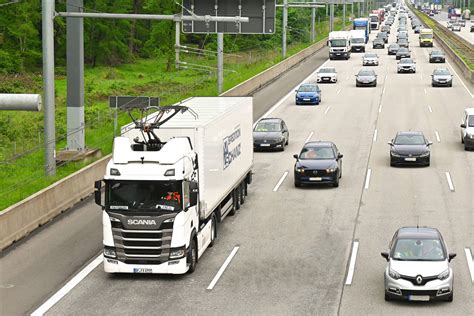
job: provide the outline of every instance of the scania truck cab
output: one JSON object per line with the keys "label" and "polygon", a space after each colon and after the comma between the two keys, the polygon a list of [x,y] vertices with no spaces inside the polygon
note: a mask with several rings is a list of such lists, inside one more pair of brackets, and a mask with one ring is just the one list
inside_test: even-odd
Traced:
{"label": "scania truck cab", "polygon": [[[122,127],[121,136],[115,138],[112,157],[107,166],[104,179],[96,182],[95,202],[102,206],[104,257],[104,270],[109,273],[156,273],[179,274],[193,272],[199,259],[207,248],[213,245],[217,235],[217,225],[228,215],[233,215],[244,202],[252,176],[253,150],[252,127],[252,97],[203,97],[188,99],[176,106],[150,107],[128,110],[134,123]],[[106,198],[103,204],[101,191],[102,187]],[[133,115],[137,110],[140,115]]]}
{"label": "scania truck cab", "polygon": [[329,54],[330,60],[338,58],[349,59],[351,54],[351,46],[350,33],[347,31],[335,31],[329,33],[329,37],[328,41],[329,47]]}
{"label": "scania truck cab", "polygon": [[370,29],[373,30],[378,30],[380,25],[380,22],[378,14],[372,13],[373,14],[369,14],[370,25]]}

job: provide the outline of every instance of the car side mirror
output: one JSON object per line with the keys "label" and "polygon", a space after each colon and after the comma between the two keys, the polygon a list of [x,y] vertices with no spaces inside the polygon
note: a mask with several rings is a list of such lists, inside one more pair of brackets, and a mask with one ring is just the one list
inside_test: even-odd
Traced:
{"label": "car side mirror", "polygon": [[449,253],[448,258],[448,262],[449,262],[457,256],[457,254],[455,253]]}
{"label": "car side mirror", "polygon": [[96,204],[102,207],[103,210],[104,208],[104,206],[102,204],[102,197],[101,192],[102,184],[102,180],[97,180],[99,181],[95,181],[94,187],[95,187],[94,195],[95,201]]}
{"label": "car side mirror", "polygon": [[393,141],[389,141],[388,144],[388,145],[393,146],[393,144],[394,146]]}
{"label": "car side mirror", "polygon": [[387,260],[385,261],[389,261],[389,253],[387,252],[381,252],[381,256]]}
{"label": "car side mirror", "polygon": [[298,154],[294,154],[293,157],[297,160],[299,160],[299,158]]}
{"label": "car side mirror", "polygon": [[466,128],[466,124],[461,124],[460,127],[462,128]]}
{"label": "car side mirror", "polygon": [[430,141],[430,143],[429,141],[427,145],[430,146],[434,143]]}
{"label": "car side mirror", "polygon": [[198,182],[192,181],[194,182],[190,182],[189,186],[189,190],[190,194],[189,201],[190,206],[194,206],[197,205],[198,199],[199,187]]}
{"label": "car side mirror", "polygon": [[343,154],[339,153],[337,157],[338,159],[342,159],[343,158]]}
{"label": "car side mirror", "polygon": [[299,90],[295,90],[296,94],[298,91]]}

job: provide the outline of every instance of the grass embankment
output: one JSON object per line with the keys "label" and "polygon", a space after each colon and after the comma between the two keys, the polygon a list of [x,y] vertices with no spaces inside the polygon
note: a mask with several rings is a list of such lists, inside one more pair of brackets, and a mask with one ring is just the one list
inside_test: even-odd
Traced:
{"label": "grass embankment", "polygon": [[[85,70],[85,92],[86,142],[88,148],[100,148],[104,156],[111,153],[114,133],[114,112],[109,109],[107,101],[109,95],[134,95],[159,96],[163,105],[172,104],[192,96],[216,96],[217,92],[215,74],[210,74],[200,71],[185,70],[165,72],[165,59],[158,58],[151,60],[138,60],[133,64],[123,65],[115,68],[101,67]],[[87,165],[83,162],[73,162],[58,167],[56,177],[44,177],[44,156],[42,135],[43,113],[0,112],[0,120],[8,121],[8,131],[0,131],[0,171],[0,211],[74,172]],[[225,69],[235,72],[225,72],[224,91],[272,66],[282,60],[280,46],[270,50],[256,50],[232,53],[240,56],[225,57]],[[63,70],[57,68],[56,83],[56,133],[58,140],[56,146],[58,151],[66,147],[66,80]],[[5,76],[0,88],[8,93],[41,93],[41,75]],[[184,61],[215,67],[216,60],[193,56],[182,55]],[[328,35],[328,24],[325,20],[317,29],[317,42]],[[311,43],[301,43],[288,47],[288,57],[311,45]],[[122,112],[118,118],[118,127],[126,124],[131,120]],[[30,150],[31,153],[12,159],[16,154]],[[336,19],[336,29],[341,29],[342,23]],[[12,142],[17,143],[14,150]]]}

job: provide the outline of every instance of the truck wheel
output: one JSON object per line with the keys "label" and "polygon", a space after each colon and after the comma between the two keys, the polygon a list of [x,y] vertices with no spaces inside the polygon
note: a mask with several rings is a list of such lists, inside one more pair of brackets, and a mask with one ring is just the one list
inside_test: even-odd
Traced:
{"label": "truck wheel", "polygon": [[235,194],[235,210],[239,210],[240,209],[241,201],[240,192],[240,188],[238,188],[234,190]]}
{"label": "truck wheel", "polygon": [[244,191],[244,195],[247,196],[248,194],[248,186],[247,182],[244,181],[243,184],[244,189],[243,189]]}
{"label": "truck wheel", "polygon": [[209,246],[209,247],[213,247],[215,242],[215,240],[217,236],[217,223],[216,216],[214,213],[211,219],[211,240]]}
{"label": "truck wheel", "polygon": [[236,212],[236,193],[234,189],[232,192],[232,208],[229,212],[230,217],[231,216],[234,216]]}
{"label": "truck wheel", "polygon": [[239,188],[240,192],[240,203],[242,206],[245,202],[245,190],[244,185],[245,187],[245,183],[244,181],[240,184]]}
{"label": "truck wheel", "polygon": [[188,273],[191,274],[195,271],[197,263],[197,249],[195,240],[193,239],[191,243],[187,258],[187,263],[189,266]]}

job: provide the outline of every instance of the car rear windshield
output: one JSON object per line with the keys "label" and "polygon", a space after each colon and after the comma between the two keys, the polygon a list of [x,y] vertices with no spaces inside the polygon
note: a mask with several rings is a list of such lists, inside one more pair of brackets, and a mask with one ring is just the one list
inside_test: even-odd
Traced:
{"label": "car rear windshield", "polygon": [[424,136],[420,135],[398,135],[395,140],[395,144],[398,145],[421,145],[425,144],[425,140]]}
{"label": "car rear windshield", "polygon": [[305,86],[300,86],[299,90],[297,91],[302,92],[315,92],[317,90],[316,86],[308,85],[303,85]]}
{"label": "car rear windshield", "polygon": [[255,128],[255,131],[258,132],[280,132],[281,130],[281,124],[277,122],[259,122]]}
{"label": "car rear windshield", "polygon": [[414,239],[398,239],[395,245],[392,250],[391,256],[394,260],[409,261],[444,261],[446,258],[446,253],[444,247],[439,239]]}
{"label": "car rear windshield", "polygon": [[318,159],[335,159],[334,151],[333,151],[332,147],[306,147],[302,149],[302,150],[299,158],[305,160],[305,159],[309,160]]}

